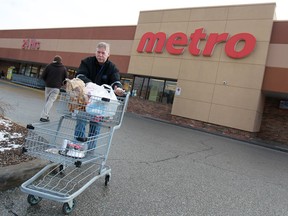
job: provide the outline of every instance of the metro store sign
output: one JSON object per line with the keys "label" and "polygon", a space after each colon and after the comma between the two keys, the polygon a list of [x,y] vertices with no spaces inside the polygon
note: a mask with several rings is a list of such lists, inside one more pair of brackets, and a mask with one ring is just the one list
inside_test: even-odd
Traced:
{"label": "metro store sign", "polygon": [[[254,49],[256,44],[256,38],[252,34],[246,33],[239,33],[231,36],[227,33],[212,33],[208,35],[204,32],[204,28],[199,28],[194,31],[189,37],[183,32],[178,32],[173,34],[166,38],[166,33],[162,32],[154,33],[150,32],[146,32],[142,37],[139,43],[137,48],[137,52],[142,53],[145,51],[148,53],[152,53],[154,52],[159,54],[163,52],[164,47],[166,48],[167,52],[173,55],[180,55],[184,52],[187,46],[190,54],[194,56],[199,56],[202,52],[202,55],[208,57],[212,56],[214,50],[219,43],[225,43],[225,52],[228,57],[236,59],[240,59],[245,57],[249,55]],[[203,50],[199,49],[199,43],[206,41],[206,43]],[[237,49],[238,42],[244,42],[244,45]]]}

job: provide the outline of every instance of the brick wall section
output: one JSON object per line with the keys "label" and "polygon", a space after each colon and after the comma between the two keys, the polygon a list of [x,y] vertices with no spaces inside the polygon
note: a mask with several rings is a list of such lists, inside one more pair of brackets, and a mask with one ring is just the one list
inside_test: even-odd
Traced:
{"label": "brick wall section", "polygon": [[162,104],[141,99],[137,97],[130,97],[127,111],[142,116],[163,121],[185,127],[202,130],[208,132],[233,138],[246,141],[258,141],[268,144],[275,145],[275,143],[288,147],[288,110],[279,109],[279,99],[267,98],[265,102],[265,106],[260,132],[258,133],[252,133],[231,128],[221,126],[181,117],[172,115],[171,114],[172,105]]}
{"label": "brick wall section", "polygon": [[264,140],[268,140],[280,143],[285,145],[288,146],[288,110],[279,108],[280,99],[270,98],[266,98],[265,103],[260,132],[258,133],[258,137]]}
{"label": "brick wall section", "polygon": [[190,119],[182,117],[176,116],[169,114],[171,113],[172,105],[163,104],[149,101],[141,99],[137,97],[130,97],[128,106],[127,111],[142,116],[160,120],[171,123],[181,126],[202,130],[212,133],[227,136],[238,139],[243,140],[250,140],[254,138],[257,134],[221,126]]}

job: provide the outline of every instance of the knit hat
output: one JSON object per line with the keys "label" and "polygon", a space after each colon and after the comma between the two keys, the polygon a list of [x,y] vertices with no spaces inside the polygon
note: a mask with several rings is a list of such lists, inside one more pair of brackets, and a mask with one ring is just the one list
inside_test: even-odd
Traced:
{"label": "knit hat", "polygon": [[61,56],[57,55],[54,57],[53,63],[61,63],[62,61],[62,60]]}

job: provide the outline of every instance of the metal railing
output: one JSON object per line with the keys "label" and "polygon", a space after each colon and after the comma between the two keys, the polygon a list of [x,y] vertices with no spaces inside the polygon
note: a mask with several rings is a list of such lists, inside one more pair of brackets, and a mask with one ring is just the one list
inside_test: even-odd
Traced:
{"label": "metal railing", "polygon": [[12,79],[11,81],[15,83],[22,84],[26,86],[28,86],[36,88],[43,89],[45,88],[45,84],[43,80],[39,78],[31,77],[26,76],[21,74],[14,74],[12,75]]}

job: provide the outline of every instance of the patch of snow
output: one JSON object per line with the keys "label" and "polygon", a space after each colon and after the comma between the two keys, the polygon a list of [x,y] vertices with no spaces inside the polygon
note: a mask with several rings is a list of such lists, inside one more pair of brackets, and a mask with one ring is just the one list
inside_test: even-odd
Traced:
{"label": "patch of snow", "polygon": [[0,142],[3,141],[7,140],[7,137],[4,136],[7,136],[7,133],[2,131],[0,131]]}
{"label": "patch of snow", "polygon": [[10,135],[10,138],[21,138],[23,135],[19,133],[14,133]]}
{"label": "patch of snow", "polygon": [[0,119],[0,124],[6,126],[4,127],[9,128],[11,125],[12,127],[12,122],[9,120],[4,119]]}
{"label": "patch of snow", "polygon": [[5,150],[9,150],[19,148],[22,146],[18,144],[9,144],[8,146],[10,147],[4,147],[0,148],[0,152],[4,152]]}
{"label": "patch of snow", "polygon": [[[10,134],[5,131],[0,131],[0,143],[4,141],[7,141],[12,138],[19,138],[23,137],[23,134],[19,133],[12,133]],[[12,143],[8,143],[8,147],[0,147],[0,152],[3,152],[7,150],[15,149],[21,147],[21,145]],[[12,121],[4,119],[0,119],[0,125],[2,125],[9,130],[12,125]]]}

